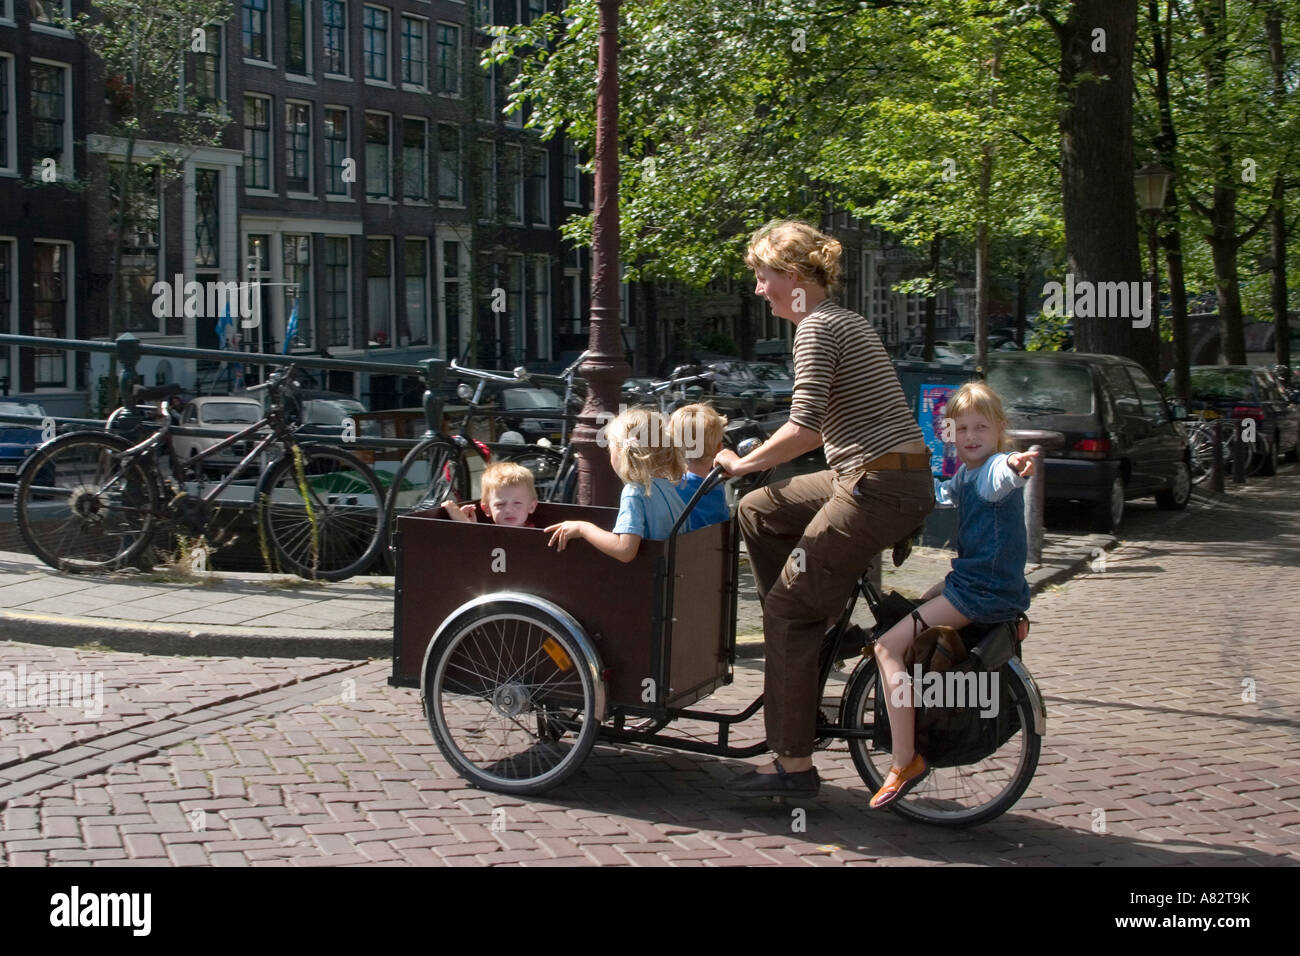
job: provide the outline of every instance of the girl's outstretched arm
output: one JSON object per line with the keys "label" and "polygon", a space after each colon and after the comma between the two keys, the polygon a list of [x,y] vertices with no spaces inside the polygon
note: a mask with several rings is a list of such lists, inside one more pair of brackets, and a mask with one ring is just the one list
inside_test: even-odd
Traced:
{"label": "girl's outstretched arm", "polygon": [[642,537],[634,534],[618,534],[602,529],[588,521],[569,520],[546,527],[545,531],[553,534],[547,545],[554,545],[558,551],[562,551],[568,542],[577,539],[585,539],[599,551],[624,563],[628,563],[636,557]]}

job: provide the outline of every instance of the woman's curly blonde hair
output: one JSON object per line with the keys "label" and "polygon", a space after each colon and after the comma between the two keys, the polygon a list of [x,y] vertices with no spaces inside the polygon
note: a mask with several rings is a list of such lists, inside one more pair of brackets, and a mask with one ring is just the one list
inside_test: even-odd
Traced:
{"label": "woman's curly blonde hair", "polygon": [[844,250],[840,242],[805,222],[794,220],[774,220],[757,230],[751,238],[744,264],[752,270],[761,266],[780,272],[797,274],[802,280],[815,282],[828,289],[838,287],[841,277],[840,259]]}

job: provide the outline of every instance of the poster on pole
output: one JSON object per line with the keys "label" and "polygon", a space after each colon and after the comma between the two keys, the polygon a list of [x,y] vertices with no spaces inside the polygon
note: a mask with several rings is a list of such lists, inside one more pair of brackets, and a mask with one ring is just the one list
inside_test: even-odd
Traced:
{"label": "poster on pole", "polygon": [[939,478],[947,478],[955,474],[960,464],[954,445],[943,443],[943,424],[949,399],[960,386],[947,384],[921,384],[918,418],[924,439],[930,451],[932,475]]}

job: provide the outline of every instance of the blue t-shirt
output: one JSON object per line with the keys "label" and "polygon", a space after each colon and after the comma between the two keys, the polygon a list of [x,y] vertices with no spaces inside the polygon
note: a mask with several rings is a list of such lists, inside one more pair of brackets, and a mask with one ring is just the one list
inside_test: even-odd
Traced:
{"label": "blue t-shirt", "polygon": [[[731,516],[727,505],[724,487],[720,484],[699,501],[688,519],[687,531],[691,531],[716,523],[728,521]],[[689,502],[704,481],[704,477],[687,471],[684,479],[675,486],[684,504]]]}
{"label": "blue t-shirt", "polygon": [[635,534],[646,540],[666,540],[675,522],[685,509],[684,503],[676,491],[672,482],[663,478],[653,478],[649,497],[643,485],[629,483],[624,485],[621,495],[619,509],[613,532],[617,534]]}

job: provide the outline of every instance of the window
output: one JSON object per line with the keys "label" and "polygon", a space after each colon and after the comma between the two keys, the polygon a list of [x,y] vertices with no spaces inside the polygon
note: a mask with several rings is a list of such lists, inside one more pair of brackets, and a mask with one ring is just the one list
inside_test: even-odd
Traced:
{"label": "window", "polygon": [[[518,58],[511,58],[503,64],[500,73],[501,92],[500,96],[503,110],[508,100],[511,86],[519,74],[520,70]],[[506,114],[504,118],[505,125],[510,128],[522,129],[525,107],[521,106]]]}
{"label": "window", "polygon": [[403,157],[402,184],[403,198],[412,201],[427,202],[429,198],[428,181],[428,125],[426,120],[404,116],[402,120],[402,153]]}
{"label": "window", "polygon": [[272,186],[270,175],[271,130],[270,121],[270,99],[266,97],[246,95],[244,103],[244,180],[246,189],[270,190]]}
{"label": "window", "polygon": [[311,191],[311,107],[309,103],[287,102],[285,106],[285,165],[286,185],[289,192],[307,193]]}
{"label": "window", "polygon": [[373,199],[391,198],[392,192],[390,134],[390,117],[385,114],[367,112],[365,116],[366,134],[366,183],[367,197]]}
{"label": "window", "polygon": [[69,73],[68,67],[33,60],[31,65],[32,131],[34,175],[39,177],[45,160],[52,159],[60,174],[65,177],[71,174],[71,123],[68,114],[69,92],[67,88]]}
{"label": "window", "polygon": [[475,25],[482,27],[493,24],[492,0],[474,0],[474,21]]}
{"label": "window", "polygon": [[444,203],[457,205],[463,203],[463,167],[462,162],[460,128],[449,124],[438,124],[438,177],[439,199]]}
{"label": "window", "polygon": [[528,185],[527,221],[537,224],[547,224],[549,220],[549,154],[542,150],[531,151],[531,167]]}
{"label": "window", "polygon": [[533,257],[533,269],[532,282],[529,290],[531,295],[530,312],[533,326],[534,340],[533,354],[540,359],[549,359],[551,338],[550,331],[550,258],[546,256]]}
{"label": "window", "polygon": [[367,5],[364,9],[363,31],[364,35],[364,57],[365,63],[364,76],[368,79],[384,82],[389,80],[388,57],[388,31],[389,15],[388,10]]}
{"label": "window", "polygon": [[506,168],[506,198],[508,219],[514,223],[522,223],[524,219],[524,176],[522,147],[508,144],[505,148]]}
{"label": "window", "polygon": [[566,135],[563,139],[563,200],[566,205],[580,205],[581,200],[579,156],[575,145]]}
{"label": "window", "polygon": [[462,327],[467,313],[462,280],[464,273],[461,261],[462,245],[461,241],[442,241],[442,303],[445,346],[445,355],[451,359],[459,356],[462,337]]}
{"label": "window", "polygon": [[190,43],[193,66],[193,86],[188,92],[192,99],[194,108],[200,111],[219,112],[224,99],[224,93],[222,81],[222,30],[220,26],[209,25],[203,28],[201,43]]}
{"label": "window", "polygon": [[367,239],[367,291],[369,347],[388,347],[392,345],[392,272],[391,239]]}
{"label": "window", "polygon": [[403,337],[403,345],[428,345],[428,306],[429,302],[428,283],[428,241],[423,239],[407,239],[405,245],[406,333]]}
{"label": "window", "polygon": [[458,95],[462,94],[462,73],[461,32],[459,25],[438,23],[437,28],[438,64],[439,75],[438,86],[440,91],[447,94]]}
{"label": "window", "polygon": [[546,4],[545,0],[526,0],[526,19],[522,22],[531,23],[546,13]]}
{"label": "window", "polygon": [[350,196],[350,183],[354,178],[348,174],[348,169],[356,164],[348,162],[349,147],[348,109],[339,107],[325,107],[324,112],[324,132],[326,152],[325,160],[327,176],[326,195],[343,196]]}
{"label": "window", "polygon": [[348,50],[347,37],[348,25],[346,0],[323,0],[323,46],[324,72],[332,74],[348,76]]}
{"label": "window", "polygon": [[402,16],[401,52],[402,82],[422,89],[427,85],[427,60],[426,21],[415,17]]}
{"label": "window", "polygon": [[[70,17],[71,13],[69,0],[29,0],[31,22],[54,26],[56,19]],[[12,14],[6,11],[6,18],[12,18]]]}
{"label": "window", "polygon": [[309,50],[310,27],[308,17],[306,0],[287,0],[287,49],[286,72],[305,76],[310,73]]}
{"label": "window", "polygon": [[476,159],[474,188],[475,210],[480,221],[490,219],[494,215],[496,204],[495,143],[491,141],[479,141]]}
{"label": "window", "polygon": [[218,170],[199,167],[195,171],[195,265],[202,267],[215,267],[220,265],[220,174]]}
{"label": "window", "polygon": [[242,18],[244,57],[270,62],[268,0],[243,0]]}
{"label": "window", "polygon": [[[286,345],[290,348],[311,348],[313,344],[311,294],[310,235],[283,234],[282,242],[285,306],[285,327]],[[297,310],[296,324],[292,315]],[[290,339],[290,330],[294,333]]]}
{"label": "window", "polygon": [[[0,330],[6,332],[15,331],[12,325],[13,309],[14,248],[14,240],[0,239]],[[3,390],[7,395],[11,389],[16,390],[20,387],[16,379],[10,362],[15,350],[8,346],[0,346],[0,383],[7,387]]]}
{"label": "window", "polygon": [[1125,369],[1117,365],[1104,365],[1103,371],[1111,386],[1112,397],[1116,410],[1121,416],[1142,417],[1142,410],[1140,397]]}
{"label": "window", "polygon": [[14,112],[11,100],[13,88],[12,72],[14,61],[12,57],[0,56],[0,169],[13,170],[17,163],[11,152],[15,134],[10,125],[14,122]]}
{"label": "window", "polygon": [[[33,335],[67,339],[70,335],[68,291],[70,246],[64,243],[36,242],[34,246],[34,282],[32,299]],[[68,384],[68,353],[58,350],[37,349],[35,357],[35,377],[34,384],[36,388],[65,388]]]}
{"label": "window", "polygon": [[1167,424],[1169,420],[1167,410],[1158,388],[1151,381],[1146,372],[1140,369],[1129,367],[1129,373],[1134,382],[1142,402],[1143,412],[1147,420],[1153,425],[1159,426]]}
{"label": "window", "polygon": [[159,276],[161,241],[161,206],[159,181],[157,167],[133,163],[131,170],[130,199],[123,215],[121,207],[122,164],[114,162],[110,167],[109,187],[112,215],[110,228],[116,228],[119,214],[123,216],[121,278],[124,283],[127,306],[123,331],[158,333],[165,330],[160,324],[160,317],[154,315],[152,288]]}
{"label": "window", "polygon": [[348,347],[351,343],[349,317],[351,313],[349,284],[350,276],[350,256],[349,239],[345,237],[324,237],[324,333],[327,346]]}
{"label": "window", "polygon": [[497,117],[495,111],[495,88],[497,80],[497,67],[492,65],[478,75],[478,80],[481,86],[479,100],[479,104],[482,118],[489,122],[495,121]]}

